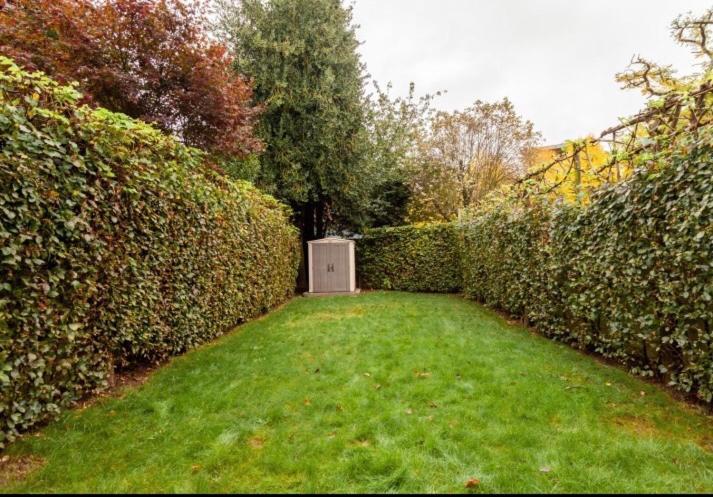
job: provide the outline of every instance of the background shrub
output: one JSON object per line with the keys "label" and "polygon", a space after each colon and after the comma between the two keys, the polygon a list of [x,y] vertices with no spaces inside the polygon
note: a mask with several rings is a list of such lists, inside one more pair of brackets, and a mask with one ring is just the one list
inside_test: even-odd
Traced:
{"label": "background shrub", "polygon": [[454,225],[445,223],[420,226],[407,226],[391,228],[381,228],[369,230],[357,244],[357,269],[360,273],[361,283],[365,288],[422,292],[458,292],[461,287],[461,270],[457,231]]}
{"label": "background shrub", "polygon": [[639,169],[628,181],[601,189],[589,206],[553,204],[542,198],[528,198],[526,202],[513,200],[475,213],[460,224],[463,245],[464,291],[468,296],[534,323],[546,335],[619,361],[638,374],[663,378],[682,391],[693,392],[704,401],[713,401],[713,180],[713,147],[704,145],[668,156],[664,166],[656,170]]}
{"label": "background shrub", "polygon": [[293,292],[298,258],[298,239],[283,205],[244,182],[231,182],[205,166],[201,152],[182,145],[145,124],[121,115],[77,105],[81,96],[73,88],[61,86],[39,73],[24,73],[8,59],[0,57],[0,444],[90,392],[104,387],[111,372],[119,368],[180,353],[210,339],[286,300]]}

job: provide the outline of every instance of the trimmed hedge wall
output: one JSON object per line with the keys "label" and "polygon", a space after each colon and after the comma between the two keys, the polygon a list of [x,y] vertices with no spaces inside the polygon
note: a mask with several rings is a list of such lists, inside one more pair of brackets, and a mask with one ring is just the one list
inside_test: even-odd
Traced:
{"label": "trimmed hedge wall", "polygon": [[468,296],[531,322],[546,335],[616,360],[628,366],[634,373],[662,378],[680,390],[693,393],[706,402],[713,400],[713,159],[713,148],[706,146],[684,156],[674,157],[656,173],[640,170],[629,181],[603,189],[588,207],[551,205],[542,200],[530,199],[530,205],[514,202],[479,212],[461,226],[463,241],[464,291]]}
{"label": "trimmed hedge wall", "polygon": [[381,228],[369,230],[357,244],[357,266],[361,279],[361,283],[365,288],[422,292],[458,292],[461,288],[461,270],[457,231],[453,224],[433,224],[421,226],[407,226],[391,228]]}
{"label": "trimmed hedge wall", "polygon": [[113,370],[184,352],[283,302],[293,294],[299,251],[298,237],[283,206],[247,183],[230,181],[205,167],[202,154],[142,123],[121,115],[77,105],[81,97],[73,88],[61,86],[40,73],[26,74],[6,58],[0,58],[0,447],[19,432],[49,418],[84,395],[105,387]]}

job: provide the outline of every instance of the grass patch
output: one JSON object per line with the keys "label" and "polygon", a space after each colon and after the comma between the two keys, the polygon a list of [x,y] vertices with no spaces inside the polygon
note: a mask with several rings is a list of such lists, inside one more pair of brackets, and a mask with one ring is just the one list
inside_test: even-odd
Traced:
{"label": "grass patch", "polygon": [[5,486],[22,480],[39,468],[44,464],[44,460],[38,457],[30,455],[22,455],[13,457],[6,455],[0,457],[0,486]]}
{"label": "grass patch", "polygon": [[263,319],[249,324],[212,344],[173,360],[138,388],[125,390],[120,398],[103,399],[85,410],[68,412],[37,436],[29,435],[7,450],[10,458],[29,457],[47,462],[18,481],[5,482],[3,492],[649,492],[713,492],[713,455],[710,436],[713,421],[699,408],[675,401],[667,392],[509,323],[488,310],[454,296],[374,292],[355,297],[299,298]]}

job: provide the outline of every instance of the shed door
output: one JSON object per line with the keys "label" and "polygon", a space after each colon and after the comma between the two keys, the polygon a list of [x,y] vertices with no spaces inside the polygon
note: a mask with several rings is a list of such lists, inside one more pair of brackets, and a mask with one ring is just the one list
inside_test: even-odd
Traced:
{"label": "shed door", "polygon": [[348,246],[345,244],[338,244],[326,243],[324,244],[314,244],[312,248],[313,250],[313,291],[318,293],[339,292],[347,292],[349,289],[349,269]]}

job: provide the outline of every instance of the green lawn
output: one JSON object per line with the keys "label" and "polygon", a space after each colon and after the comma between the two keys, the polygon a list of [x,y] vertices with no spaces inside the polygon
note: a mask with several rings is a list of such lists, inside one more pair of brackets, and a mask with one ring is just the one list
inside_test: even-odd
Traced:
{"label": "green lawn", "polygon": [[[250,323],[216,342],[177,359],[154,374],[150,381],[113,399],[104,399],[86,410],[67,413],[36,436],[26,436],[6,452],[13,458],[30,453],[47,462],[23,481],[10,483],[3,491],[32,492],[636,492],[713,492],[713,421],[697,408],[675,401],[667,392],[505,321],[493,313],[456,296],[374,292],[355,297],[297,299],[263,319]],[[464,485],[469,478],[479,478],[480,484],[468,490]]]}

